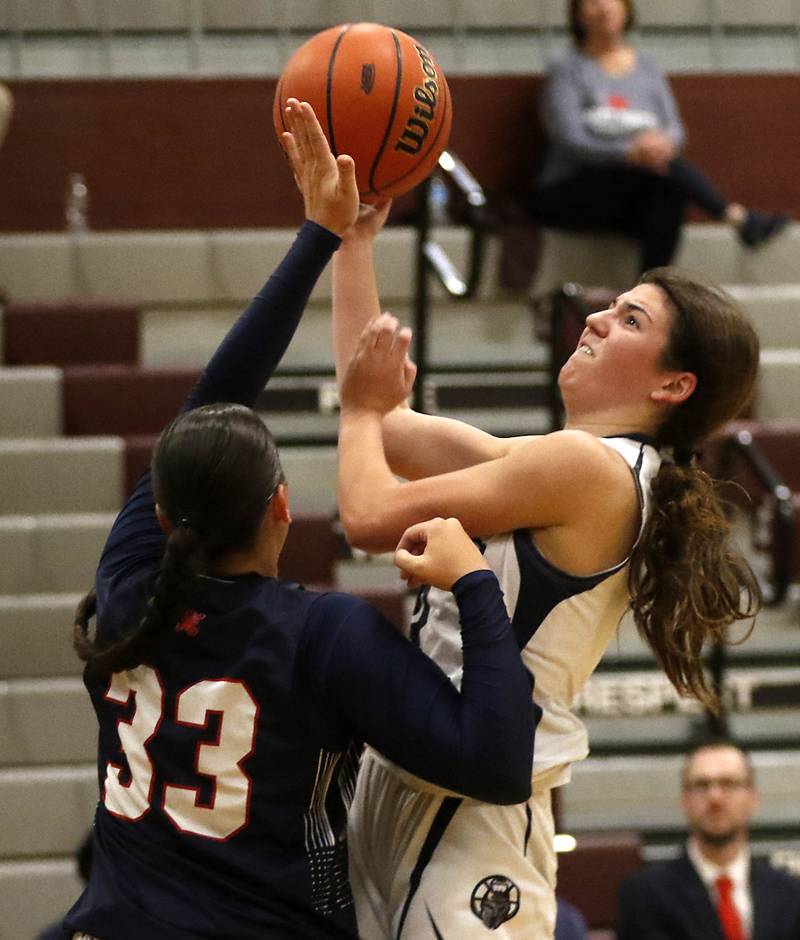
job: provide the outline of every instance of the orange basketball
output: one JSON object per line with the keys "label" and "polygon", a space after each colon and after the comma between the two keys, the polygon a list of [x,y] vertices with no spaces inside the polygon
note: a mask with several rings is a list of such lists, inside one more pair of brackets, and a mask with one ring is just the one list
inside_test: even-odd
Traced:
{"label": "orange basketball", "polygon": [[374,23],[341,24],[316,34],[295,52],[280,75],[273,106],[273,120],[277,134],[285,130],[285,108],[288,97],[311,103],[335,155],[348,154],[354,158],[361,201],[373,202],[382,197],[396,197],[408,191],[430,174],[447,143],[451,124],[451,99],[445,76],[427,49],[402,31]]}

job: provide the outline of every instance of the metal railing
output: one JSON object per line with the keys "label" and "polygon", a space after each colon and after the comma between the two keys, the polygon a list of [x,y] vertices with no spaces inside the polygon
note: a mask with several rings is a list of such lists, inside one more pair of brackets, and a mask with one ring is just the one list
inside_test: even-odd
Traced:
{"label": "metal railing", "polygon": [[725,439],[720,456],[720,475],[728,477],[737,458],[742,460],[753,475],[769,500],[770,553],[772,557],[772,569],[770,573],[770,583],[764,585],[767,593],[767,601],[770,606],[776,606],[785,600],[794,576],[793,561],[797,536],[797,517],[791,488],[786,484],[760,446],[749,429],[740,429]]}
{"label": "metal railing", "polygon": [[[445,150],[440,156],[434,176],[429,176],[419,188],[419,207],[416,223],[416,248],[414,313],[415,355],[418,373],[414,395],[414,405],[416,409],[425,411],[425,390],[428,371],[428,327],[431,278],[435,278],[451,299],[465,301],[474,297],[479,287],[483,269],[485,238],[488,231],[487,202],[483,189],[463,163],[452,152]],[[458,205],[469,231],[469,245],[467,269],[465,273],[460,272],[440,243],[436,241],[431,215],[433,186],[447,186],[447,206]]]}

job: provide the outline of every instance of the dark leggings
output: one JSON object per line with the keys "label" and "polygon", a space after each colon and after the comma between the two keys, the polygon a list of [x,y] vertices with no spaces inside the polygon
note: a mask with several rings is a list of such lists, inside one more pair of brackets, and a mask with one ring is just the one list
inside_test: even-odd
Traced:
{"label": "dark leggings", "polygon": [[530,207],[533,218],[543,226],[567,230],[620,233],[636,240],[641,244],[640,271],[672,263],[679,241],[686,203],[694,203],[714,219],[723,218],[727,203],[700,171],[680,157],[671,162],[668,174],[660,175],[644,169],[622,165],[582,168],[575,175],[534,191]]}

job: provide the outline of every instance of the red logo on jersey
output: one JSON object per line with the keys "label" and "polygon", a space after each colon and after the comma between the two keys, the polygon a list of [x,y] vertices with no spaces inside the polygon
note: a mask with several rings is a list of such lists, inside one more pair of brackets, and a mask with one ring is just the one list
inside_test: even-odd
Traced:
{"label": "red logo on jersey", "polygon": [[629,106],[629,102],[627,98],[620,94],[613,94],[609,96],[608,103],[610,107],[617,109],[627,109]]}
{"label": "red logo on jersey", "polygon": [[191,637],[195,637],[199,631],[199,624],[204,620],[206,615],[195,611],[189,611],[176,626],[176,632],[184,632]]}

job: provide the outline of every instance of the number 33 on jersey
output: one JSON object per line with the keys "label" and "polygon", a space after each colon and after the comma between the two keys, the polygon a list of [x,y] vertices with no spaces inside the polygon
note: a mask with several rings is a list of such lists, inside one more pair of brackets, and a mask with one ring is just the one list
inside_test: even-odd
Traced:
{"label": "number 33 on jersey", "polygon": [[[117,731],[128,769],[109,760],[107,765],[102,797],[106,808],[113,816],[133,821],[141,820],[155,805],[160,805],[172,824],[180,831],[218,840],[227,839],[240,830],[248,821],[252,782],[240,765],[253,751],[259,707],[243,682],[229,679],[203,680],[189,686],[177,695],[173,714],[166,714],[164,687],[158,672],[144,665],[130,671],[113,674],[105,700],[133,709],[132,716],[118,718]],[[157,780],[148,748],[165,722],[198,729],[194,768],[198,776],[197,786]],[[202,733],[207,739],[212,717],[218,723],[216,741],[202,740]],[[210,781],[211,798],[204,801],[202,793],[207,791]],[[206,780],[206,788],[201,793],[200,783]]]}

